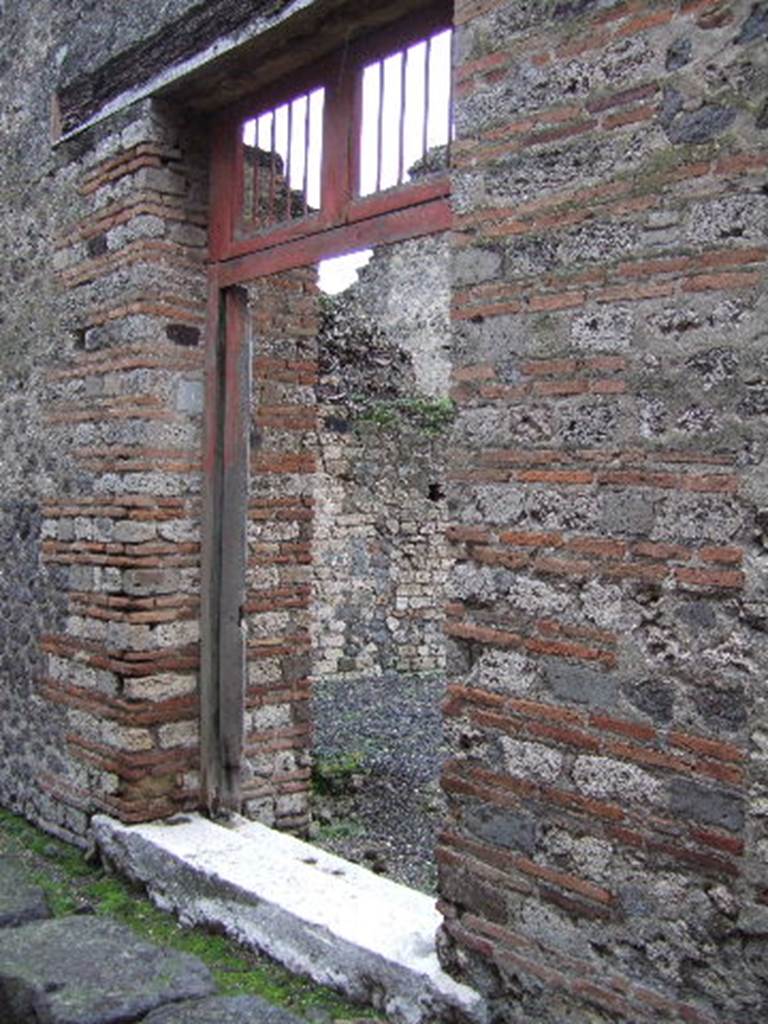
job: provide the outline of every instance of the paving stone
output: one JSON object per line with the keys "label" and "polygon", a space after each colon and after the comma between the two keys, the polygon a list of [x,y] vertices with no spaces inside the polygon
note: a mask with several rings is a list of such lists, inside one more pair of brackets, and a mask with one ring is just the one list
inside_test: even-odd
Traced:
{"label": "paving stone", "polygon": [[22,865],[12,858],[0,855],[0,928],[10,927],[49,917],[50,913],[45,894],[41,888],[29,882]]}
{"label": "paving stone", "polygon": [[300,1024],[299,1019],[285,1010],[268,1003],[259,997],[251,996],[239,996],[237,997],[216,997],[179,1003],[161,1008],[152,1012],[143,1020],[142,1024]]}
{"label": "paving stone", "polygon": [[0,1021],[4,1024],[29,1024],[34,1021],[49,1024],[113,1024],[141,1019],[146,1013],[169,1002],[207,996],[214,990],[214,984],[208,969],[196,957],[160,948],[137,938],[129,928],[114,921],[87,916],[73,916],[27,924],[0,932]]}

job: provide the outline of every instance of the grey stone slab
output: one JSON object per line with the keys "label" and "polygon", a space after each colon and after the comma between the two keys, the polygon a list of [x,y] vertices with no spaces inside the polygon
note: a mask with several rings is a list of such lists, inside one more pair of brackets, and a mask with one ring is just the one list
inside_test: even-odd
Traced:
{"label": "grey stone slab", "polygon": [[148,1012],[169,1002],[208,996],[215,989],[209,970],[196,957],[161,948],[137,938],[129,928],[116,922],[91,916],[73,916],[31,923],[0,932],[0,1021],[4,1024],[28,1024],[35,1020],[47,1024],[114,1024],[141,1019]]}
{"label": "grey stone slab", "polygon": [[174,1004],[152,1011],[141,1024],[300,1024],[299,1019],[282,1008],[273,1005],[258,997],[252,996],[239,996],[235,997],[217,997]]}
{"label": "grey stone slab", "polygon": [[0,856],[0,928],[10,927],[49,917],[50,913],[46,897],[42,889],[29,881],[22,865],[14,859],[6,856]]}

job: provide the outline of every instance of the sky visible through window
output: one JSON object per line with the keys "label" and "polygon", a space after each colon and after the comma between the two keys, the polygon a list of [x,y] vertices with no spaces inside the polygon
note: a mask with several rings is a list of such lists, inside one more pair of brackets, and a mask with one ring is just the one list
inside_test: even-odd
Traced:
{"label": "sky visible through window", "polygon": [[[356,183],[359,196],[366,196],[411,180],[411,169],[430,152],[447,144],[450,131],[450,101],[451,31],[445,30],[364,68],[362,85],[362,117],[359,158],[360,180]],[[243,128],[243,143],[266,153],[275,152],[279,154],[290,189],[305,196],[308,212],[320,207],[324,89],[317,89],[246,122]],[[371,250],[364,250],[320,262],[318,284],[323,291],[333,294],[349,286],[357,278],[357,269],[365,265],[371,257]]]}

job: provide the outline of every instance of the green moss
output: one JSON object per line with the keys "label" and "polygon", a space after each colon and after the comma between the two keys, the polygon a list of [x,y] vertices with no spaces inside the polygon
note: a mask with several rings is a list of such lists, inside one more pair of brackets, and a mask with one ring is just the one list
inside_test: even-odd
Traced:
{"label": "green moss", "polygon": [[127,882],[88,863],[82,852],[44,834],[20,818],[0,808],[0,852],[8,852],[26,865],[30,878],[46,891],[53,914],[61,917],[88,906],[97,914],[118,920],[130,927],[137,935],[160,945],[195,955],[209,967],[221,993],[231,995],[252,994],[288,1009],[299,1017],[318,1010],[331,1019],[361,1017],[379,1018],[373,1010],[352,1005],[330,989],[293,974],[284,968],[242,948],[228,938],[198,929],[183,928],[173,917],[160,911],[134,887]]}
{"label": "green moss", "polygon": [[319,795],[340,794],[349,790],[353,776],[359,774],[363,771],[364,754],[360,751],[355,750],[325,758],[317,756],[312,767],[312,787],[314,792]]}
{"label": "green moss", "polygon": [[383,429],[397,429],[402,426],[413,427],[430,436],[437,436],[448,429],[456,417],[456,405],[450,398],[440,398],[436,399],[420,396],[373,403],[359,415],[358,422]]}
{"label": "green moss", "polygon": [[364,827],[360,822],[353,818],[338,820],[331,823],[318,826],[318,839],[328,841],[357,838],[363,835],[365,831]]}

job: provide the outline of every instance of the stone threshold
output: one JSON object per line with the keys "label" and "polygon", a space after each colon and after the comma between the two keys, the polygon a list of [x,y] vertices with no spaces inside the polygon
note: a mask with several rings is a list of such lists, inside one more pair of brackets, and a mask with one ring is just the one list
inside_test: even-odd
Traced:
{"label": "stone threshold", "polygon": [[306,975],[386,1014],[396,1024],[436,1024],[439,1020],[459,1024],[486,1024],[485,1004],[475,991],[454,981],[440,968],[436,951],[436,933],[441,921],[433,899],[291,836],[236,816],[223,825],[193,813],[150,824],[127,826],[101,814],[92,820],[93,834],[103,856],[114,868],[146,886],[149,895],[160,908],[176,913],[184,924],[214,927],[246,946],[263,952],[295,972]]}

